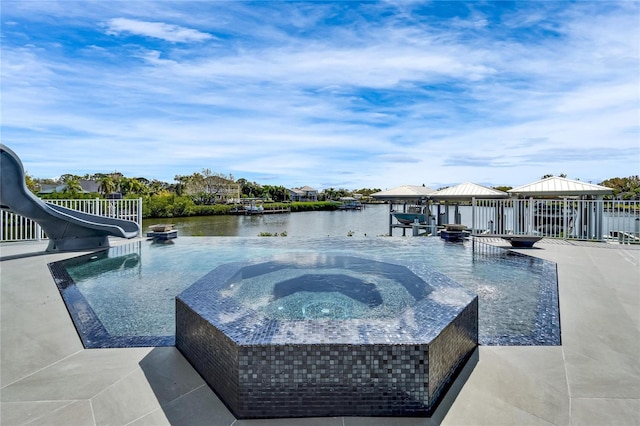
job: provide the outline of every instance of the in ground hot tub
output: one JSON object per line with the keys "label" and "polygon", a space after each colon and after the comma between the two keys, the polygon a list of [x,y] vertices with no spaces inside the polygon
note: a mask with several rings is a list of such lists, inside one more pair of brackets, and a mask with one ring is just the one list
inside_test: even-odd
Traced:
{"label": "in ground hot tub", "polygon": [[272,258],[250,263],[235,263],[219,266],[179,295],[176,300],[176,345],[237,418],[303,417],[308,416],[407,416],[430,415],[443,392],[472,353],[478,342],[477,298],[445,276],[432,270],[420,270],[420,276],[403,266],[351,256],[306,253]]}

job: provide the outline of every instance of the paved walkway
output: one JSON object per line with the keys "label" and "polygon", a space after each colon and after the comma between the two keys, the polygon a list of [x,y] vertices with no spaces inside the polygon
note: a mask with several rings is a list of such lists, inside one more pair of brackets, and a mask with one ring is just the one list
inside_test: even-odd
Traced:
{"label": "paved walkway", "polygon": [[300,425],[372,426],[383,425],[640,425],[640,247],[597,243],[574,243],[543,240],[532,249],[518,251],[557,262],[558,268],[563,346],[553,347],[480,347],[431,418],[370,418],[356,417],[256,420],[236,420],[175,348],[84,349],[48,270],[47,263],[78,254],[45,254],[43,243],[0,244],[0,356],[0,425],[231,425],[235,426]]}

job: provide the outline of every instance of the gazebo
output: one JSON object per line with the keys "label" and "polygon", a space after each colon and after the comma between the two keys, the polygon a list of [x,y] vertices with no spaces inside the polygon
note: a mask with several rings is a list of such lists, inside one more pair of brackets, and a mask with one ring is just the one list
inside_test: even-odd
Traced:
{"label": "gazebo", "polygon": [[465,201],[470,202],[474,199],[493,199],[508,198],[508,193],[488,187],[468,182],[466,182],[455,186],[442,189],[430,194],[430,200],[444,202],[444,212],[441,214],[441,204],[437,203],[437,209],[438,225],[442,225],[451,223],[449,219],[449,203],[454,202],[454,219],[453,223],[460,224],[461,220],[459,210],[459,202]]}
{"label": "gazebo", "polygon": [[553,176],[509,190],[508,193],[513,196],[521,198],[534,197],[580,197],[582,198],[590,196],[600,199],[605,195],[610,195],[614,192],[611,188],[560,177]]}
{"label": "gazebo", "polygon": [[378,192],[371,194],[371,197],[379,200],[390,201],[407,201],[426,200],[430,194],[436,192],[432,189],[424,186],[408,185],[403,185],[387,190]]}
{"label": "gazebo", "polygon": [[[598,238],[602,237],[604,211],[602,200],[604,195],[610,195],[614,192],[611,188],[561,177],[552,176],[538,181],[509,190],[508,193],[515,199],[520,198],[525,203],[519,202],[514,203],[517,209],[516,213],[517,217],[528,217],[528,223],[521,223],[520,227],[540,231],[546,234],[561,235],[573,234],[586,238]],[[531,210],[527,216],[522,214],[524,208]]]}
{"label": "gazebo", "polygon": [[[394,214],[405,213],[409,213],[414,214],[418,217],[425,217],[423,225],[427,225],[426,220],[429,215],[428,204],[429,195],[435,192],[433,189],[423,186],[411,185],[403,185],[391,189],[371,194],[371,197],[377,200],[388,201],[390,206],[389,223],[389,235],[392,235],[392,231],[394,227],[402,227],[404,234],[409,225],[404,223],[393,224]],[[402,210],[397,212],[394,208],[394,204],[402,205]]]}

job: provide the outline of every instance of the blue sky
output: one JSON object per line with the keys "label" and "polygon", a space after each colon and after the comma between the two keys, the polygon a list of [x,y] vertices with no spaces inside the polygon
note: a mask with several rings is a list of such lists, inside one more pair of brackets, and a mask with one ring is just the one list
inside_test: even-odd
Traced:
{"label": "blue sky", "polygon": [[2,1],[1,140],[20,156],[29,174],[38,177],[118,171],[129,177],[141,176],[173,183],[174,175],[188,175],[205,168],[268,185],[388,189],[405,183],[436,188],[468,181],[493,186],[527,184],[550,172],[597,183],[609,178],[640,174],[640,2],[442,2],[398,1],[370,2],[108,1]]}

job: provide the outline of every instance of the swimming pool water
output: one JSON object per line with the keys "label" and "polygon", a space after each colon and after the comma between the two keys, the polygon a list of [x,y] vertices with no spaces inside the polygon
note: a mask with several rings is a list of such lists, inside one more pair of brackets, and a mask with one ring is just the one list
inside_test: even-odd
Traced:
{"label": "swimming pool water", "polygon": [[219,290],[222,297],[231,298],[241,306],[255,311],[262,317],[280,320],[349,319],[385,319],[392,318],[429,294],[430,290],[428,284],[404,267],[388,263],[378,262],[351,256],[334,256],[313,253],[279,256],[268,261],[249,264],[239,263],[237,272],[225,282]]}
{"label": "swimming pool water", "polygon": [[[560,341],[556,267],[554,263],[483,244],[477,243],[474,251],[470,242],[450,243],[437,238],[413,238],[367,237],[363,238],[221,237],[181,237],[166,244],[143,241],[118,246],[102,252],[54,263],[50,267],[67,306],[86,347],[123,347],[173,344],[175,331],[175,296],[216,267],[228,263],[320,253],[335,256],[353,256],[403,266],[419,277],[428,277],[430,270],[440,271],[479,297],[479,342],[485,345],[559,345]],[[329,307],[321,300],[316,304],[311,303],[307,310],[310,316],[322,316]],[[308,278],[312,281],[322,279],[321,274]],[[444,292],[433,297],[450,297]],[[346,304],[340,309],[352,309]],[[338,315],[352,315],[345,311]],[[350,279],[358,280],[355,273]]]}

